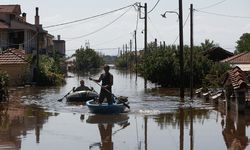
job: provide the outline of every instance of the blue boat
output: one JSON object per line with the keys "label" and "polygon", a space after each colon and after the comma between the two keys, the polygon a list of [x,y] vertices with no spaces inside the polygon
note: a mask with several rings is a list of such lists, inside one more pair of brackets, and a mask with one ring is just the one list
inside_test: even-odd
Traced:
{"label": "blue boat", "polygon": [[128,105],[127,101],[125,104],[121,103],[114,103],[110,105],[108,103],[104,103],[100,104],[93,100],[89,100],[91,101],[87,101],[86,104],[88,107],[91,113],[100,114],[116,114],[125,112],[126,106],[127,105]]}

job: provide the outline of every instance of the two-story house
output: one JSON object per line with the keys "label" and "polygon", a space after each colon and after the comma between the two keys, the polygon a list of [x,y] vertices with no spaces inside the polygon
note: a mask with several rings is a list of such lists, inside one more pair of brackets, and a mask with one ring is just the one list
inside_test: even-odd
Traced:
{"label": "two-story house", "polygon": [[21,13],[21,10],[20,5],[0,5],[0,50],[5,50],[9,48],[24,49],[26,53],[30,53],[37,52],[37,48],[38,49],[40,53],[48,53],[48,51],[52,51],[53,47],[53,40],[54,36],[50,35],[47,31],[43,29],[41,23],[40,25],[39,11],[38,7],[36,8],[35,23],[36,24],[33,24],[26,22],[26,13]]}

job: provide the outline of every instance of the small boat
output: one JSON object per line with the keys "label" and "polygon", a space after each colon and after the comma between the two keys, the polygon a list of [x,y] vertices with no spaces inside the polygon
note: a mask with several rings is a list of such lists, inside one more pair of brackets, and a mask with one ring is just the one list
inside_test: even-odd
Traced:
{"label": "small boat", "polygon": [[[87,101],[86,104],[88,107],[91,113],[100,114],[116,114],[125,112],[126,106],[122,103],[114,103],[110,105],[108,103],[104,103],[100,104],[98,103],[94,100],[89,100],[91,101]],[[128,102],[124,102],[126,103],[127,106],[128,104]]]}
{"label": "small boat", "polygon": [[89,100],[98,98],[99,96],[97,92],[95,91],[77,91],[75,92],[74,92],[68,95],[66,98],[68,102],[85,102]]}

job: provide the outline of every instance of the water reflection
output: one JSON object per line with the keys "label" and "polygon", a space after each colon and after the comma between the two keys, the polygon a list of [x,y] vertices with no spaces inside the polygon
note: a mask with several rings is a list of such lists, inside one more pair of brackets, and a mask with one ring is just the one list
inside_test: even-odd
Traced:
{"label": "water reflection", "polygon": [[249,111],[248,114],[240,114],[233,112],[228,111],[226,116],[221,120],[222,130],[222,134],[226,145],[229,150],[235,150],[233,149],[241,150],[245,149],[247,147],[249,139],[247,135],[246,134],[246,129],[250,122]]}
{"label": "water reflection", "polygon": [[21,136],[22,137],[26,137],[29,131],[34,130],[35,130],[35,138],[36,143],[40,143],[40,131],[45,123],[47,122],[48,118],[48,117],[52,115],[51,113],[46,113],[42,108],[38,108],[38,107],[34,109],[35,106],[31,106],[26,108],[22,107],[15,108],[11,107],[6,103],[0,105],[0,149],[21,149],[21,144],[22,138],[18,138]]}
{"label": "water reflection", "polygon": [[[128,73],[114,69],[110,70],[114,77],[114,94],[117,96],[128,96],[131,108],[131,110],[128,114],[116,115],[96,115],[90,114],[88,109],[83,103],[75,104],[67,103],[64,101],[60,102],[56,101],[63,96],[79,83],[82,78],[86,81],[86,85],[91,86],[98,91],[100,87],[88,80],[89,74],[80,75],[70,74],[75,77],[67,78],[67,84],[60,87],[28,87],[16,90],[10,99],[12,103],[20,102],[27,107],[12,107],[1,106],[0,119],[0,149],[7,147],[14,149],[83,149],[102,149],[106,150],[115,149],[123,150],[132,149],[143,149],[147,150],[156,149],[186,150],[203,149],[230,149],[233,145],[237,145],[244,149],[249,148],[248,143],[250,131],[247,127],[250,123],[249,113],[242,115],[235,114],[225,111],[219,112],[214,109],[213,105],[200,100],[194,100],[194,102],[179,103],[178,90],[174,89],[167,89],[155,87],[155,85],[148,82],[148,90],[144,90],[144,79]],[[45,111],[51,111],[54,113],[46,113]],[[99,77],[98,73],[92,76]],[[53,112],[61,113],[59,115]],[[209,147],[203,146],[209,144]]]}
{"label": "water reflection", "polygon": [[[102,150],[113,150],[114,148],[112,138],[112,136],[125,128],[131,124],[128,121],[129,117],[125,114],[121,114],[119,115],[95,115],[89,116],[86,122],[93,124],[97,124],[98,126],[99,131],[101,139],[101,142],[94,143],[89,146],[89,149],[92,149],[97,146]],[[113,131],[112,132],[112,128],[116,125],[120,126],[119,130]]]}

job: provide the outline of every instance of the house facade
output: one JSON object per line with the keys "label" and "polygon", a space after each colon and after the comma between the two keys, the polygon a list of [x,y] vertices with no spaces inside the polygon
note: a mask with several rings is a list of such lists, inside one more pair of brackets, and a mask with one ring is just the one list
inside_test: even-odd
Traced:
{"label": "house facade", "polygon": [[5,50],[9,48],[23,49],[27,54],[34,53],[38,49],[41,54],[45,53],[45,55],[49,51],[53,50],[53,40],[54,36],[50,35],[47,31],[43,29],[41,23],[40,25],[39,10],[37,6],[36,10],[35,23],[33,24],[26,22],[26,13],[21,13],[21,9],[20,5],[0,5],[0,50]]}

